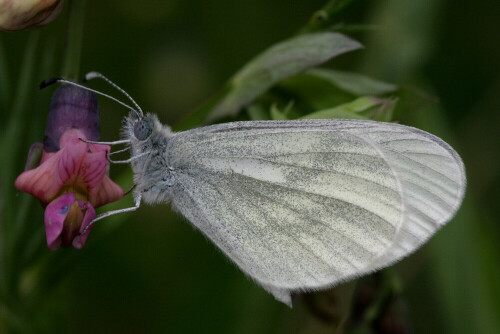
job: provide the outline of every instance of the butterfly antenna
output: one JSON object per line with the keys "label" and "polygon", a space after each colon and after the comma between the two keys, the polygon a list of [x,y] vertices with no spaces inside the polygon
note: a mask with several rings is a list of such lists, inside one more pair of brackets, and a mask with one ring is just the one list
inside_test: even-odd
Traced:
{"label": "butterfly antenna", "polygon": [[45,80],[39,84],[39,89],[42,89],[53,84],[58,83],[63,83],[75,86],[94,93],[108,98],[118,103],[132,111],[134,111],[139,117],[142,116],[142,109],[140,115],[137,110],[121,101],[109,95],[93,89],[89,88],[85,86],[63,78],[50,78]]}
{"label": "butterfly antenna", "polygon": [[99,78],[105,81],[123,94],[129,99],[140,112],[142,117],[144,115],[142,110],[140,107],[130,95],[123,89],[99,72],[90,72],[86,74],[84,78],[84,82],[95,78]]}

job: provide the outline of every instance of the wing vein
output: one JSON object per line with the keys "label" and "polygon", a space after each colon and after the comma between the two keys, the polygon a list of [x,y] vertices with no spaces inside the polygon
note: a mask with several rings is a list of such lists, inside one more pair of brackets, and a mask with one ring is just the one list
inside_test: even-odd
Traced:
{"label": "wing vein", "polygon": [[[371,183],[397,193],[398,191],[388,186],[363,177],[357,175],[330,169],[307,166],[291,163],[275,161],[266,158],[271,156],[270,155],[262,157],[252,156],[223,156],[225,157],[203,155],[198,157],[214,158],[219,159],[223,158],[242,159],[250,159],[264,161],[272,164],[293,167],[303,169],[313,170],[335,174],[343,175],[359,179],[369,183]],[[281,155],[272,155],[271,157],[283,156]]]}
{"label": "wing vein", "polygon": [[452,179],[448,176],[437,170],[436,169],[429,166],[402,153],[393,149],[385,148],[384,149],[397,154],[403,157],[404,158],[409,160],[417,164],[433,171],[447,179],[452,182],[458,185],[459,185],[458,182]]}
{"label": "wing vein", "polygon": [[[335,230],[331,226],[324,222],[294,208],[286,205],[274,198],[270,196],[266,195],[259,191],[250,188],[243,183],[243,187],[252,192],[256,193],[277,204],[283,206],[288,209],[296,213],[305,219],[308,219],[318,223],[332,231],[336,234],[348,239],[355,245],[360,248],[370,253],[372,253],[351,237]],[[344,260],[350,264],[355,268],[358,269],[355,264],[350,261],[350,260],[339,253],[339,254]],[[379,239],[382,244],[385,242]]]}

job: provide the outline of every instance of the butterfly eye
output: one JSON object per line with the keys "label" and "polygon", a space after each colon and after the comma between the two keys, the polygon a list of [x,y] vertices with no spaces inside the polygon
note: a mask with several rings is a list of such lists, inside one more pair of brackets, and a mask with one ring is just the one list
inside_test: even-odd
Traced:
{"label": "butterfly eye", "polygon": [[137,139],[142,141],[143,140],[147,139],[150,135],[152,131],[152,129],[149,122],[147,122],[144,120],[139,120],[134,126],[134,135]]}

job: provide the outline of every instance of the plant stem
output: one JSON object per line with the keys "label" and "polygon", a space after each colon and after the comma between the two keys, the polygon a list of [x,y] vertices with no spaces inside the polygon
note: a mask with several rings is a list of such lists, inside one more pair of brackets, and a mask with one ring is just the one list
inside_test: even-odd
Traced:
{"label": "plant stem", "polygon": [[61,71],[63,77],[67,79],[77,79],[79,75],[79,71],[82,45],[86,0],[71,0],[69,4],[68,25],[66,37],[66,43],[63,60],[63,65]]}
{"label": "plant stem", "polygon": [[333,18],[343,10],[349,5],[356,0],[330,0],[319,10],[314,13],[307,24],[299,30],[299,34],[312,33],[324,29],[329,25],[333,24]]}
{"label": "plant stem", "polygon": [[8,114],[7,110],[10,105],[10,100],[11,92],[9,84],[10,82],[9,70],[7,62],[6,55],[2,40],[0,35],[0,121],[2,125],[5,124],[6,119]]}

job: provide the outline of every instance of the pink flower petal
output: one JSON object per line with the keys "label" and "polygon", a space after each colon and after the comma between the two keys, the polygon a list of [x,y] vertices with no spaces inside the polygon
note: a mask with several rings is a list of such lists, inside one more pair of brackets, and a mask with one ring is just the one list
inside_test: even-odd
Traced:
{"label": "pink flower petal", "polygon": [[[85,228],[90,222],[96,218],[96,213],[94,208],[90,202],[83,203],[82,201],[78,201],[81,208],[85,207],[86,211],[83,220],[79,233],[83,232]],[[93,226],[90,226],[85,233],[81,235],[79,234],[73,239],[72,245],[76,248],[81,249],[84,245]]]}
{"label": "pink flower petal", "polygon": [[81,171],[82,177],[87,186],[89,193],[95,192],[99,188],[100,184],[105,176],[108,163],[106,156],[106,152],[102,151],[101,152],[87,153],[82,164],[84,168],[83,167]]}
{"label": "pink flower petal", "polygon": [[49,159],[58,153],[59,152],[50,152],[44,151],[42,157],[41,161],[40,163],[42,164]]}
{"label": "pink flower petal", "polygon": [[94,192],[89,193],[89,200],[97,207],[116,201],[120,200],[124,196],[124,192],[122,188],[111,180],[106,174],[102,180],[98,189]]}
{"label": "pink flower petal", "polygon": [[60,247],[62,242],[61,238],[61,234],[63,230],[64,226],[64,222],[69,212],[70,207],[76,201],[74,193],[66,193],[56,199],[48,205],[45,211],[45,224],[46,236],[47,242],[49,249],[54,250]]}
{"label": "pink flower petal", "polygon": [[26,171],[19,175],[15,182],[16,189],[30,194],[38,198],[41,202],[46,203],[50,202],[57,194],[60,190],[63,184],[57,174],[57,167],[60,157],[64,152],[60,151],[45,161],[38,167],[34,169]]}
{"label": "pink flower petal", "polygon": [[76,138],[72,138],[61,150],[61,154],[58,161],[57,166],[57,170],[55,176],[59,179],[58,183],[63,184],[70,179],[75,177],[79,175],[80,169],[84,158],[86,154],[87,145]]}
{"label": "pink flower petal", "polygon": [[81,130],[73,128],[66,130],[61,136],[59,140],[59,144],[60,148],[61,149],[69,145],[73,145],[77,143],[81,144],[87,147],[88,144],[84,143],[79,139],[87,139],[85,135]]}

